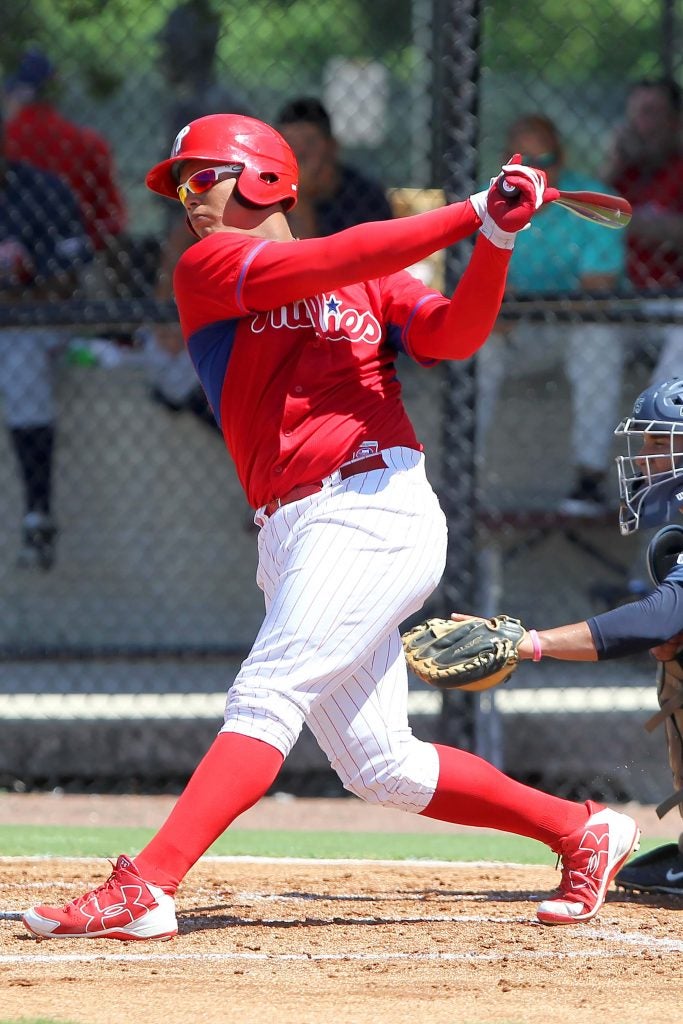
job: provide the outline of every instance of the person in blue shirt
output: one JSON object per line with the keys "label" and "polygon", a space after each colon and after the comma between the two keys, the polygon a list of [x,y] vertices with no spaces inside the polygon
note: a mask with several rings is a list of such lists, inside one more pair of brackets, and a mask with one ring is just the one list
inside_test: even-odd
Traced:
{"label": "person in blue shirt", "polygon": [[[558,360],[562,360],[570,385],[572,402],[571,455],[576,479],[572,490],[560,506],[568,514],[582,515],[603,511],[606,504],[605,480],[611,456],[612,434],[604,425],[617,421],[625,349],[618,325],[595,322],[554,322],[551,317],[539,323],[499,321],[496,331],[478,355],[478,383],[477,424],[480,440],[485,440],[504,379],[541,371],[552,373]],[[579,295],[583,292],[613,292],[623,278],[625,259],[625,244],[622,232],[612,231],[573,215],[550,203],[529,230],[521,233],[509,268],[506,297],[521,297]],[[550,185],[566,191],[607,191],[603,183],[566,167],[564,148],[556,125],[548,118],[538,114],[526,114],[514,122],[508,131],[505,152],[521,152],[526,163],[544,167]]]}
{"label": "person in blue shirt", "polygon": [[[20,308],[72,296],[78,284],[80,271],[93,255],[76,198],[60,178],[31,166],[4,158],[0,124],[0,302],[5,307]],[[24,510],[18,566],[48,569],[53,565],[56,529],[52,511],[52,474],[56,418],[53,372],[53,356],[65,339],[60,329],[51,327],[14,327],[5,320],[6,326],[0,325],[0,393],[3,397],[4,416],[21,476],[24,494]]]}

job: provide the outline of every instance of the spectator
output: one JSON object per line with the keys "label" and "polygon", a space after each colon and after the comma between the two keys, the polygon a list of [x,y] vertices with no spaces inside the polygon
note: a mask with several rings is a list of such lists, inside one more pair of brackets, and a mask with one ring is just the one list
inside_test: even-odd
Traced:
{"label": "spectator", "polygon": [[329,113],[318,99],[310,97],[300,97],[291,100],[281,109],[276,121],[278,129],[288,142],[295,154],[299,165],[300,180],[297,206],[289,214],[290,229],[297,238],[326,236],[363,222],[392,219],[392,211],[382,187],[339,160],[339,145],[333,134]]}
{"label": "spectator", "polygon": [[[627,235],[627,267],[629,280],[636,289],[657,293],[680,290],[683,283],[683,146],[681,140],[681,89],[672,79],[640,80],[631,87],[627,100],[625,119],[615,132],[607,159],[605,177],[614,190],[628,199],[634,209]],[[665,328],[661,337],[662,347],[651,383],[683,374],[683,326],[672,325]]]}
{"label": "spectator", "polygon": [[171,11],[157,38],[159,46],[159,65],[169,100],[166,115],[166,129],[175,134],[182,127],[198,117],[222,111],[249,113],[247,99],[234,87],[228,87],[217,74],[216,55],[222,29],[222,19],[209,0],[188,0]]}
{"label": "spectator", "polygon": [[80,206],[82,220],[96,254],[98,273],[92,286],[100,292],[108,281],[107,264],[113,266],[118,252],[115,242],[123,233],[126,223],[125,205],[117,183],[117,174],[109,145],[102,135],[91,128],[79,125],[66,118],[57,108],[58,78],[55,66],[41,50],[32,47],[24,52],[17,68],[4,82],[5,130],[5,148],[7,159],[23,162],[64,178]]}
{"label": "spectator", "polygon": [[[617,326],[599,323],[542,323],[531,326],[523,321],[513,326],[499,320],[498,331],[478,354],[478,433],[483,441],[492,418],[500,389],[505,377],[518,377],[562,359],[570,383],[572,400],[571,452],[576,481],[560,508],[569,514],[588,515],[603,511],[606,505],[605,480],[611,456],[612,436],[609,425],[618,418],[624,350]],[[624,264],[624,242],[621,234],[572,216],[557,206],[546,206],[529,228],[520,235],[508,274],[507,295],[560,295],[588,291],[611,291],[620,283]],[[532,114],[520,117],[509,129],[505,152],[522,152],[524,161],[546,170],[549,184],[562,190],[606,190],[603,184],[567,168],[563,144],[556,125],[544,115]]]}
{"label": "spectator", "polygon": [[[72,296],[81,267],[89,258],[90,246],[81,220],[79,206],[63,179],[5,156],[0,125],[0,303],[21,310],[43,300]],[[24,513],[19,566],[49,568],[53,565],[56,528],[52,514],[52,472],[55,430],[52,360],[62,340],[59,329],[32,327],[1,327],[0,332],[0,386],[4,399],[5,417],[24,487]]]}
{"label": "spectator", "polygon": [[[207,0],[188,0],[171,11],[157,38],[159,46],[159,66],[165,82],[169,103],[166,116],[168,137],[174,137],[182,127],[199,117],[222,111],[250,113],[245,98],[219,80],[216,71],[216,53],[222,26],[221,18]],[[191,412],[202,422],[215,429],[216,423],[189,357],[178,324],[172,323],[146,328],[142,333],[147,360],[147,372],[153,398],[171,412]],[[171,275],[180,255],[196,238],[188,229],[182,208],[164,204],[165,220],[158,273],[154,294],[159,301],[165,302],[173,298]]]}

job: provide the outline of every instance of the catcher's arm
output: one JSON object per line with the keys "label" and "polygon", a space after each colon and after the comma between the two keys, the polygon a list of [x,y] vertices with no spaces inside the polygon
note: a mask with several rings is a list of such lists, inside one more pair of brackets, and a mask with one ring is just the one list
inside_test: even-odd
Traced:
{"label": "catcher's arm", "polygon": [[454,612],[449,619],[432,618],[420,623],[401,635],[407,664],[418,678],[441,689],[486,690],[506,682],[516,669],[521,659],[539,661],[544,654],[565,660],[597,661],[598,655],[588,623],[583,622],[544,631],[527,630],[519,620],[503,614],[489,619]]}

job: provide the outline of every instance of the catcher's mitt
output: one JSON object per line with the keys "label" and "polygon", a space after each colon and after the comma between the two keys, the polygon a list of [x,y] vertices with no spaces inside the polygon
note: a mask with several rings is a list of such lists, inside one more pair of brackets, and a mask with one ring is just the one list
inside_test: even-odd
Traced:
{"label": "catcher's mitt", "polygon": [[441,689],[462,689],[472,691],[486,690],[505,682],[512,674],[519,662],[518,648],[526,630],[519,620],[505,615],[490,619],[474,618],[458,621],[433,618],[425,621],[403,634],[402,641],[408,666],[419,678]]}

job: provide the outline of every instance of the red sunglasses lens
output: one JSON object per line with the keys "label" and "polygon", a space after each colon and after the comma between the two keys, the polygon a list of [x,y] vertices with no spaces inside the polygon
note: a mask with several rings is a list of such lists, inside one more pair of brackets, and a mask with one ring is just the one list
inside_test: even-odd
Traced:
{"label": "red sunglasses lens", "polygon": [[213,168],[207,168],[197,172],[188,179],[187,184],[189,191],[195,194],[200,194],[209,190],[217,182],[217,174]]}

